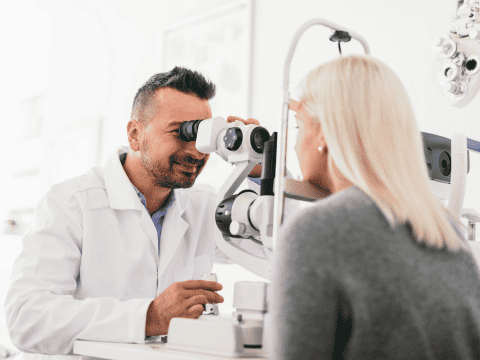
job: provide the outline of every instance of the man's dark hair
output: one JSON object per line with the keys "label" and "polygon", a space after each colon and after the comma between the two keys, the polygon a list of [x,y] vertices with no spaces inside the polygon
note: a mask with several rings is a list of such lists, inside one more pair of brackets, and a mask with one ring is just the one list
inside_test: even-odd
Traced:
{"label": "man's dark hair", "polygon": [[168,72],[160,73],[153,75],[138,91],[133,102],[132,113],[132,118],[136,118],[144,124],[148,123],[149,119],[153,116],[158,105],[155,101],[154,97],[155,93],[158,89],[167,87],[172,88],[187,94],[195,95],[201,99],[209,100],[214,97],[216,89],[214,84],[199,73],[182,67],[176,67]]}

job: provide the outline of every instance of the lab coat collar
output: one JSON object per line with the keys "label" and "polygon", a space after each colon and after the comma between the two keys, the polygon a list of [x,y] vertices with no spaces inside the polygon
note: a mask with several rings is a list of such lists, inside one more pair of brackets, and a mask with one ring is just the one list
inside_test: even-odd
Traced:
{"label": "lab coat collar", "polygon": [[[111,208],[120,209],[136,209],[141,211],[145,208],[139,199],[135,190],[125,172],[119,158],[121,154],[126,152],[126,148],[121,148],[120,150],[116,151],[109,157],[104,169],[104,174],[105,184]],[[180,194],[184,189],[174,189],[175,200],[170,209],[176,212],[179,217],[185,212],[188,198]]]}
{"label": "lab coat collar", "polygon": [[[157,253],[159,244],[157,231],[149,214],[140,200],[132,184],[126,174],[118,156],[126,151],[122,148],[110,156],[104,169],[104,176],[105,184],[111,208],[124,210],[131,209],[139,210],[141,212],[140,223],[144,230],[148,235]],[[160,246],[160,264],[159,275],[163,274],[171,260],[188,227],[188,223],[181,217],[184,212],[187,204],[187,199],[181,198],[181,190],[174,190],[175,200],[167,212],[162,231],[162,237],[168,241],[161,241]],[[169,222],[176,225],[172,226],[164,226]]]}
{"label": "lab coat collar", "polygon": [[111,208],[118,209],[134,209],[142,211],[143,206],[138,197],[137,194],[125,172],[118,156],[126,151],[124,149],[120,149],[112,154],[108,159],[104,169],[104,180]]}

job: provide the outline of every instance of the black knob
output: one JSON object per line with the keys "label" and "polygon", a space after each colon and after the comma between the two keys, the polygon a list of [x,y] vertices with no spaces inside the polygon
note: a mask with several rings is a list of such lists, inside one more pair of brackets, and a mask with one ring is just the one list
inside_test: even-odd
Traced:
{"label": "black knob", "polygon": [[242,133],[241,129],[237,127],[230,127],[232,128],[228,128],[224,137],[224,142],[226,149],[227,149],[231,151],[235,151],[239,149],[242,143],[243,136]]}
{"label": "black knob", "polygon": [[225,199],[217,206],[215,214],[215,220],[218,228],[223,234],[232,237],[239,238],[243,237],[240,235],[232,235],[230,232],[230,225],[232,221],[232,210],[233,204],[239,194],[235,194]]}

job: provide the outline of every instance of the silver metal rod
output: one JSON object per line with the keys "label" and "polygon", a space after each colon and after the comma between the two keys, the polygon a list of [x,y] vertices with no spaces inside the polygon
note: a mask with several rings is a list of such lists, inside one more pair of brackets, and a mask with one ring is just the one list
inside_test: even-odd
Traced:
{"label": "silver metal rod", "polygon": [[350,36],[360,42],[363,47],[366,54],[370,54],[370,49],[365,39],[360,35],[330,21],[322,19],[312,19],[304,24],[295,34],[286,57],[284,72],[283,92],[282,103],[282,120],[279,140],[277,144],[276,178],[275,187],[273,230],[273,246],[275,250],[278,231],[283,219],[283,212],[285,196],[284,195],[285,184],[286,164],[287,137],[289,101],[290,97],[289,91],[290,71],[291,62],[298,42],[303,33],[309,28],[315,25],[322,25],[335,30],[348,32]]}

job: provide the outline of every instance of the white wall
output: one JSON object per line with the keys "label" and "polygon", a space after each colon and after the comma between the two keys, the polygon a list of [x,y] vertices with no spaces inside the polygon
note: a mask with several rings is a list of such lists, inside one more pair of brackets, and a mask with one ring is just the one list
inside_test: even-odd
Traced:
{"label": "white wall", "polygon": [[[126,124],[129,118],[133,98],[138,88],[153,74],[160,70],[159,35],[163,28],[187,17],[229,1],[214,1],[184,0],[180,2],[140,0],[134,1],[98,0],[47,0],[40,2],[29,0],[20,0],[0,4],[0,34],[2,41],[0,104],[2,115],[0,122],[6,138],[2,138],[3,181],[0,193],[0,216],[8,201],[15,201],[6,195],[10,168],[15,160],[15,140],[10,135],[17,116],[18,101],[47,89],[47,103],[45,137],[51,136],[60,127],[100,115],[105,119],[99,160],[102,164],[107,155],[119,145],[126,145]],[[440,1],[346,0],[342,1],[280,0],[255,0],[254,74],[252,114],[231,114],[255,117],[270,130],[279,130],[284,60],[294,33],[307,20],[319,17],[333,21],[357,32],[365,37],[370,45],[372,55],[387,63],[401,78],[409,94],[415,110],[420,130],[448,137],[456,131],[461,131],[472,137],[480,138],[480,129],[477,124],[480,96],[463,110],[449,106],[434,88],[431,79],[431,70],[435,54],[431,49],[432,37],[448,28],[452,0]],[[337,55],[336,45],[328,40],[331,31],[320,27],[309,29],[300,42],[293,60],[290,91],[293,97],[298,97],[297,86],[308,70]],[[480,194],[474,186],[480,179],[480,157],[472,153],[472,169],[468,179],[466,206],[480,210]],[[351,43],[343,47],[344,53],[359,52],[362,48],[357,44]],[[292,149],[294,141],[291,137],[289,167],[298,173]]]}
{"label": "white wall", "polygon": [[[480,138],[479,114],[480,106],[480,96],[464,109],[455,108],[447,104],[442,96],[435,91],[431,78],[431,69],[436,53],[430,48],[435,35],[448,29],[450,12],[453,7],[453,1],[415,1],[373,0],[357,1],[353,0],[335,1],[290,1],[258,0],[256,14],[255,77],[253,115],[276,126],[280,118],[280,102],[282,87],[282,76],[285,57],[294,34],[303,23],[312,18],[324,18],[346,27],[364,36],[370,46],[371,54],[386,63],[398,74],[407,90],[415,110],[420,131],[429,132],[448,137],[458,130],[474,138]],[[291,90],[292,96],[297,95],[296,90],[301,78],[311,69],[324,61],[337,56],[338,52],[334,44],[329,41],[330,32],[319,27],[310,29],[300,41],[292,63]],[[467,181],[467,189],[465,207],[480,209],[480,194],[475,185],[480,179],[480,155],[471,154],[471,171]],[[362,49],[357,45],[353,50],[357,52]],[[343,47],[345,54],[349,45]]]}
{"label": "white wall", "polygon": [[[56,128],[92,117],[101,116],[105,119],[99,162],[103,162],[108,154],[119,144],[126,144],[126,124],[129,118],[132,100],[138,88],[150,76],[160,70],[159,40],[162,28],[206,9],[229,1],[182,1],[182,7],[168,1],[68,1],[52,0],[41,2],[20,0],[2,12],[2,16],[23,18],[23,22],[13,21],[14,27],[4,25],[2,35],[12,32],[21,36],[7,38],[7,48],[16,56],[1,60],[6,63],[0,70],[11,76],[12,68],[20,81],[15,86],[11,95],[6,89],[1,108],[8,110],[4,119],[15,119],[14,98],[26,97],[48,88],[47,97],[47,132],[53,132]],[[295,31],[308,19],[319,17],[334,21],[363,35],[370,44],[372,55],[386,62],[401,78],[409,94],[416,112],[420,130],[450,137],[454,131],[461,131],[473,137],[480,137],[475,117],[479,99],[462,110],[449,106],[435,90],[431,80],[431,69],[435,54],[431,49],[432,38],[438,33],[447,30],[451,1],[437,2],[431,0],[417,3],[413,8],[410,3],[390,0],[377,0],[332,2],[301,0],[294,2],[283,0],[255,0],[253,102],[252,113],[234,115],[256,117],[271,130],[278,130],[280,119],[280,104],[285,56]],[[328,40],[330,30],[320,27],[314,27],[308,31],[300,41],[292,63],[290,89],[293,97],[298,96],[297,89],[302,77],[315,66],[338,55],[336,45]],[[472,187],[479,172],[475,171],[477,159],[473,154],[466,205],[473,208],[480,199]],[[363,51],[359,45],[353,42],[343,46],[344,53]],[[294,152],[290,151],[289,165],[298,175]]]}
{"label": "white wall", "polygon": [[44,92],[48,85],[49,35],[49,14],[40,10],[36,5],[24,6],[18,2],[10,2],[8,6],[4,3],[0,3],[0,44],[1,48],[0,65],[0,126],[3,137],[0,142],[0,152],[2,156],[2,163],[0,169],[0,231],[3,230],[3,223],[7,215],[7,203],[10,199],[7,188],[10,184],[13,169],[17,160],[16,155],[21,150],[15,141],[17,132],[18,112],[19,100],[34,96]]}

